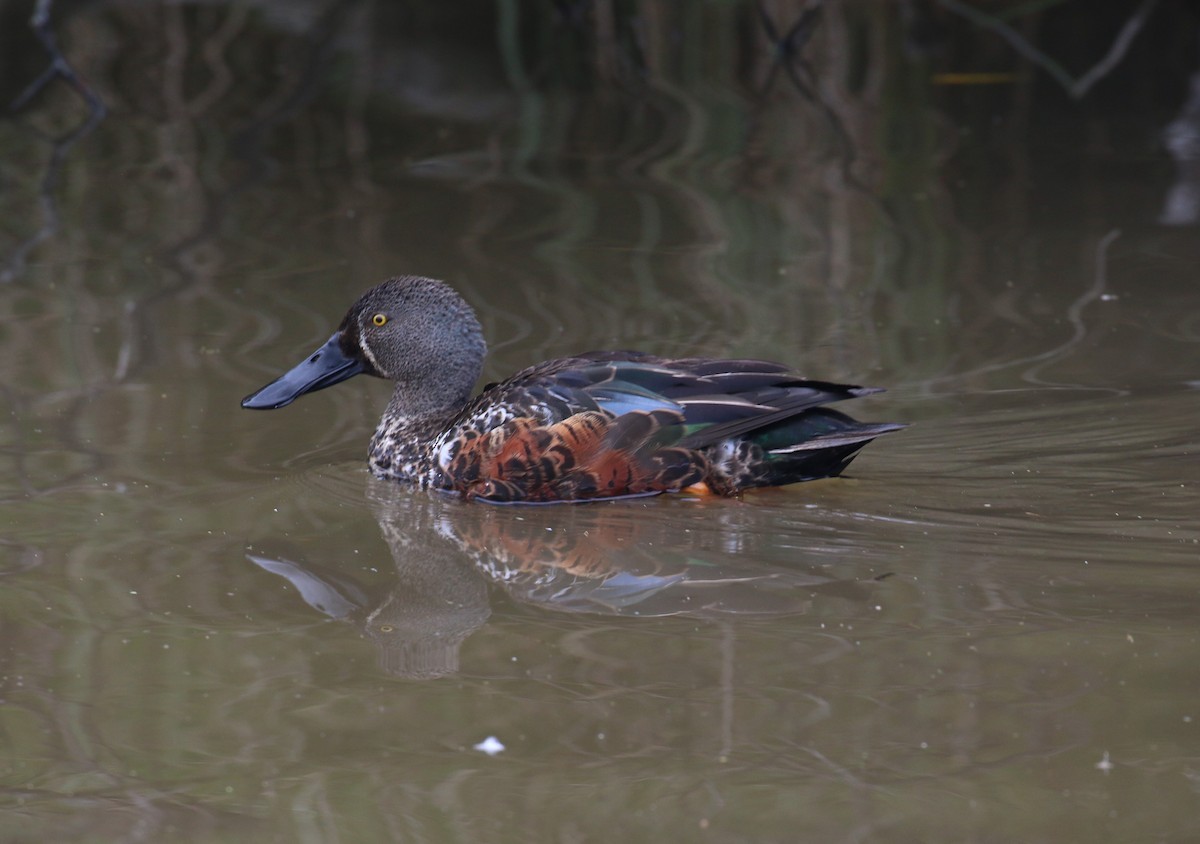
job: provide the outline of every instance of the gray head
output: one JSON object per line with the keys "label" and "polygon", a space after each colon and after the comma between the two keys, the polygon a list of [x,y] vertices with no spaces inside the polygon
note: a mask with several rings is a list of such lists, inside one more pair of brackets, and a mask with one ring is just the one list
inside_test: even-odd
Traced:
{"label": "gray head", "polygon": [[388,280],[363,294],[346,315],[339,328],[327,343],[283,376],[242,401],[243,408],[267,409],[285,406],[301,395],[327,387],[360,373],[386,378],[397,383],[390,410],[404,417],[417,417],[449,412],[466,402],[481,372],[486,346],[479,322],[470,306],[452,288],[440,281],[417,276],[400,276]]}

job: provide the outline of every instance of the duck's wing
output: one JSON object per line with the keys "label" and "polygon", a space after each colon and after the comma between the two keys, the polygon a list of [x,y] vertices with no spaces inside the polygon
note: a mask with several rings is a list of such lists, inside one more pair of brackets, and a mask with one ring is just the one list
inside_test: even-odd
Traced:
{"label": "duck's wing", "polygon": [[749,359],[668,359],[625,353],[619,359],[595,352],[555,375],[554,380],[593,400],[602,410],[626,416],[648,413],[658,418],[660,440],[677,452],[703,454],[710,468],[703,478],[711,490],[728,494],[757,486],[774,486],[840,474],[861,448],[878,436],[906,427],[895,423],[862,423],[825,405],[881,392],[876,388],[803,378],[777,362]]}
{"label": "duck's wing", "polygon": [[474,405],[481,407],[509,406],[517,416],[530,416],[547,422],[560,421],[578,412],[599,410],[617,417],[632,412],[674,411],[687,428],[685,445],[698,447],[743,434],[813,407],[880,391],[876,389],[801,378],[779,363],[748,359],[670,359],[634,352],[611,352],[605,351],[552,361],[524,370],[505,382],[489,385]]}
{"label": "duck's wing", "polygon": [[[801,378],[782,365],[761,360],[669,359],[633,352],[594,352],[537,365],[486,389],[462,414],[445,467],[460,485],[485,498],[509,500],[551,500],[634,494],[680,488],[703,479],[720,491],[836,473],[863,444],[893,426],[864,426],[841,414],[817,408],[831,402],[873,393],[873,389]],[[737,454],[736,483],[719,476],[705,477],[706,456],[712,449],[727,450],[746,450],[745,460]]]}

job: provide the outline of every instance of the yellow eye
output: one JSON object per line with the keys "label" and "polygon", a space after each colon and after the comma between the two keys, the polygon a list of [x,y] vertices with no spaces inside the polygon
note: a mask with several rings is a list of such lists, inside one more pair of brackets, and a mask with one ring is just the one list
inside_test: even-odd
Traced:
{"label": "yellow eye", "polygon": [[382,313],[377,313],[372,316],[371,320],[374,325],[380,328],[388,322],[388,317]]}

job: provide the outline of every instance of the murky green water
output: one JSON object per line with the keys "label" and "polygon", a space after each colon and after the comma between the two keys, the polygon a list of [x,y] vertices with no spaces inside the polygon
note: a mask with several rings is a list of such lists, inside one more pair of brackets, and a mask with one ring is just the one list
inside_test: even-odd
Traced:
{"label": "murky green water", "polygon": [[[110,3],[64,13],[58,25],[69,56],[110,107],[109,117],[54,165],[50,140],[86,116],[79,98],[58,82],[0,129],[0,404],[0,603],[0,780],[4,841],[1188,841],[1200,836],[1200,503],[1196,467],[1200,410],[1200,234],[1159,220],[1187,211],[1188,161],[1175,166],[1159,139],[1188,96],[1171,27],[1155,16],[1107,86],[1075,104],[988,34],[949,19],[940,49],[915,49],[913,22],[868,4],[833,4],[806,47],[817,103],[776,68],[752,6],[646,6],[633,15],[596,3],[584,25],[502,2],[458,23],[410,6],[337,4],[330,8]],[[848,409],[861,418],[915,423],[867,448],[846,477],[719,502],[678,497],[576,507],[495,509],[374,481],[362,458],[388,386],[359,379],[268,415],[240,411],[237,401],[324,340],[359,291],[399,271],[446,277],[476,305],[492,345],[489,380],[546,357],[599,347],[773,357],[817,377],[890,387]],[[11,100],[42,65],[13,10],[3,92]],[[990,85],[932,86],[932,73],[1001,69],[1017,75]],[[791,9],[767,5],[784,30]]]}

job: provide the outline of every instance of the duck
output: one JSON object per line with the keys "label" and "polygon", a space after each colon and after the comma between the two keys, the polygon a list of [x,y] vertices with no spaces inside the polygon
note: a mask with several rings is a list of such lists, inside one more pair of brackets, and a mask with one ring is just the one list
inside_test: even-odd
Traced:
{"label": "duck", "polygon": [[633,351],[594,351],[537,363],[472,395],[488,349],[476,312],[456,290],[441,280],[404,274],[369,289],[353,304],[330,339],[294,367],[242,400],[243,409],[281,409],[301,397],[363,374],[391,380],[395,388],[369,445],[368,466],[376,476],[492,503],[583,502],[682,492],[741,497],[744,492],[840,475],[859,451],[876,437],[906,427],[899,423],[862,423],[824,405],[883,391],[801,377],[782,364],[763,360],[698,357],[674,358]]}

